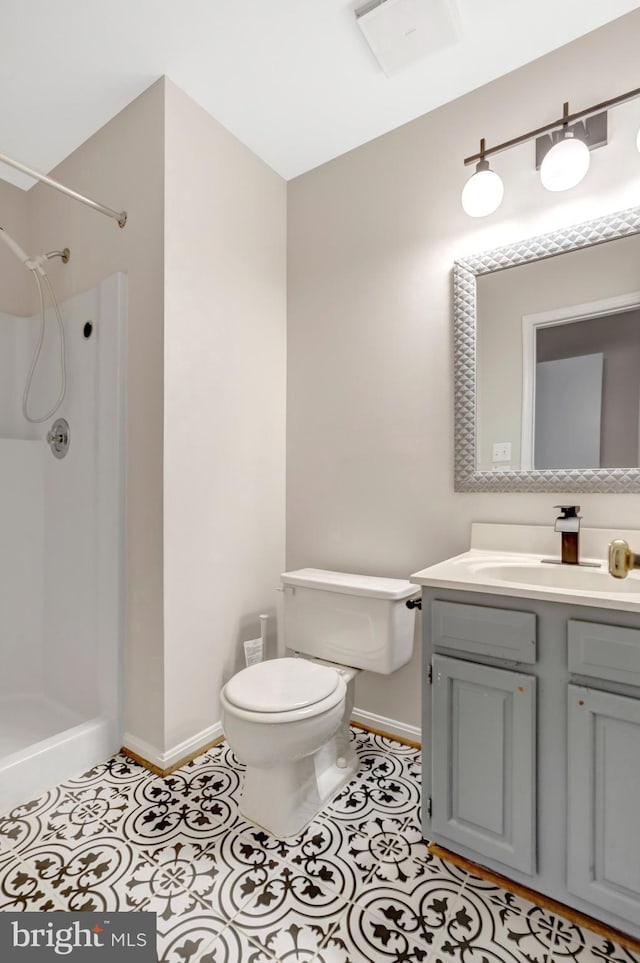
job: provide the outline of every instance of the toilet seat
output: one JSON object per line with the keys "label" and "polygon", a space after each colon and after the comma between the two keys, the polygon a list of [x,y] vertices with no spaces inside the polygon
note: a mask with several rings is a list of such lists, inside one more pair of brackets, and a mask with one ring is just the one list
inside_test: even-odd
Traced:
{"label": "toilet seat", "polygon": [[334,707],[345,697],[346,684],[336,669],[298,658],[281,658],[257,664],[240,671],[225,685],[221,693],[222,706],[237,717],[266,723],[289,722],[318,715]]}

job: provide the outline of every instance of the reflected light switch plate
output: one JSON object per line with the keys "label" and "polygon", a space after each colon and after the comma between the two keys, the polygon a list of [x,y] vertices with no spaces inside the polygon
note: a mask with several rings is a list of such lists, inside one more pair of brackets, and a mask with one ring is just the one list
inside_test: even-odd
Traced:
{"label": "reflected light switch plate", "polygon": [[494,463],[509,462],[511,461],[511,442],[500,442],[493,444],[493,451],[492,460]]}

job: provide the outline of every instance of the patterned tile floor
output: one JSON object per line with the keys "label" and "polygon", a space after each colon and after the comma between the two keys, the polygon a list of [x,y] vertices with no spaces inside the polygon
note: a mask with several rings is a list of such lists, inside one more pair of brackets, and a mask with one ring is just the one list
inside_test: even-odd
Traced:
{"label": "patterned tile floor", "polygon": [[499,963],[640,963],[632,953],[428,854],[419,825],[420,752],[353,728],[352,735],[362,763],[358,775],[298,837],[282,842],[243,820],[237,807],[243,769],[225,744],[215,747],[166,778],[156,777],[121,755],[0,818],[0,910],[151,910],[157,912],[159,960],[168,963]]}

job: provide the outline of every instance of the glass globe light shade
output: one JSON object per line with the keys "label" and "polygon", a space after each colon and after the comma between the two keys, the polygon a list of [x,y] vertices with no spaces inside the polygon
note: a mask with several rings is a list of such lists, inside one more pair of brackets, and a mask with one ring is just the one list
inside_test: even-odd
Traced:
{"label": "glass globe light shade", "polygon": [[474,217],[481,217],[493,213],[499,206],[503,198],[504,190],[503,182],[499,175],[490,169],[487,160],[482,160],[477,164],[476,171],[464,186],[461,197],[461,201],[463,208],[468,215]]}
{"label": "glass globe light shade", "polygon": [[574,137],[572,131],[567,131],[562,139],[557,142],[546,154],[541,164],[540,173],[541,182],[546,189],[554,192],[567,190],[580,183],[588,171],[590,162],[590,152],[584,141]]}

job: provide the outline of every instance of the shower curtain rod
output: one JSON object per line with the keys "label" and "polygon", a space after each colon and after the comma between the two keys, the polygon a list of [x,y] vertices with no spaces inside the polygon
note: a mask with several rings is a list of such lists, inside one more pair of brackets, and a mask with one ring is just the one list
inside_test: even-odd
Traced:
{"label": "shower curtain rod", "polygon": [[120,228],[124,228],[127,221],[127,211],[118,212],[87,197],[69,188],[48,176],[29,167],[0,153],[0,161],[36,179],[103,214],[116,220]]}

